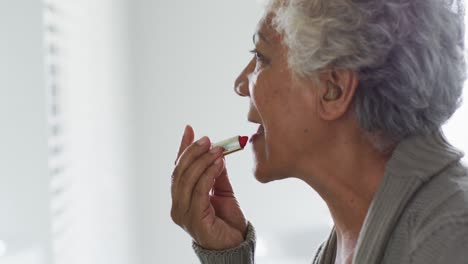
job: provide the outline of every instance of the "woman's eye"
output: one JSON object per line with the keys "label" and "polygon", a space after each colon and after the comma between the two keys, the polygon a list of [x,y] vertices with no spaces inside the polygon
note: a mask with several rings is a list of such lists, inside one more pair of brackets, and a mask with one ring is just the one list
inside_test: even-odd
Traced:
{"label": "woman's eye", "polygon": [[262,62],[267,62],[267,61],[264,55],[257,50],[255,49],[250,51],[253,55],[254,54],[255,57],[257,61]]}

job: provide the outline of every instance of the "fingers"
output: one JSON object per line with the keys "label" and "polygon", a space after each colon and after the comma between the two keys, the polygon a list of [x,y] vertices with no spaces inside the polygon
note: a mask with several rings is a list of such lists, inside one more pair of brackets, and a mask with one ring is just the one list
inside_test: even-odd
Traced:
{"label": "fingers", "polygon": [[229,197],[234,197],[234,194],[232,186],[229,180],[227,172],[225,168],[224,169],[219,176],[220,177],[217,177],[213,187],[213,194],[215,195]]}
{"label": "fingers", "polygon": [[[193,188],[200,176],[214,161],[219,156],[223,154],[217,147],[217,152],[213,154],[208,151],[211,145],[210,141],[207,137],[203,137],[192,144],[183,151],[178,160],[172,175],[173,179],[171,188],[172,200],[172,206],[171,215],[173,215],[173,221],[180,225],[180,219],[184,217],[190,205],[190,198]],[[181,185],[181,179],[183,180]]]}
{"label": "fingers", "polygon": [[212,190],[215,180],[224,169],[224,161],[222,157],[219,157],[203,174],[198,181],[192,192],[191,205],[192,214],[196,216],[202,216],[210,206],[210,191]]}
{"label": "fingers", "polygon": [[[215,147],[208,152],[199,157],[196,161],[187,168],[179,180],[177,188],[177,201],[181,210],[189,211],[192,202],[192,196],[194,195],[195,187],[199,181],[205,174],[209,173],[214,174],[211,172],[215,169],[218,176],[219,172],[219,168],[221,164],[219,161],[214,165],[215,161],[221,157],[224,150],[222,147]],[[213,165],[218,168],[212,169]],[[207,191],[206,196],[209,195]]]}
{"label": "fingers", "polygon": [[[184,150],[178,159],[176,165],[172,174],[172,180],[171,191],[173,200],[177,199],[178,195],[178,191],[179,181],[186,169],[200,156],[204,153],[207,152],[210,147],[210,143],[208,137],[203,137],[197,141],[198,142],[193,143],[186,148]],[[182,141],[181,146],[184,144]]]}
{"label": "fingers", "polygon": [[181,176],[190,165],[199,157],[209,150],[211,144],[209,139],[206,136],[193,143],[188,146],[182,153],[177,161],[174,171],[172,175],[173,179],[173,185],[178,185],[178,182]]}
{"label": "fingers", "polygon": [[189,145],[193,143],[194,137],[194,133],[193,129],[190,125],[186,125],[179,148],[177,156],[174,164],[177,164],[177,162],[183,152]]}

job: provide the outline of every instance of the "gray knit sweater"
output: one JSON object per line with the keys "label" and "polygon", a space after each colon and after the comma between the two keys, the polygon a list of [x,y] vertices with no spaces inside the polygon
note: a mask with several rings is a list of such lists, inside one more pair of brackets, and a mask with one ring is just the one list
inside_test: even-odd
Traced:
{"label": "gray knit sweater", "polygon": [[[425,264],[429,263],[442,264],[468,264],[468,170],[460,162],[462,153],[448,144],[440,131],[430,135],[411,137],[401,142],[396,148],[387,164],[384,177],[370,206],[359,236],[353,259],[353,264],[370,264],[374,263],[391,264]],[[253,227],[249,224],[249,230],[245,241],[236,248],[222,251],[214,251],[206,250],[194,243],[193,247],[201,262],[226,264],[230,263],[243,264],[254,263],[255,235]],[[312,264],[334,264],[336,245],[336,234],[333,229],[329,238],[321,246],[315,256]]]}

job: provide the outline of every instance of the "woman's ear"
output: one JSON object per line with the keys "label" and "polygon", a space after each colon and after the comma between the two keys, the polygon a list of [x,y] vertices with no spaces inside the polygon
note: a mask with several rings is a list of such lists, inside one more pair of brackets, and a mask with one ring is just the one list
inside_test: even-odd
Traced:
{"label": "woman's ear", "polygon": [[342,89],[338,86],[336,85],[332,82],[328,80],[326,82],[326,89],[327,89],[325,94],[322,98],[326,101],[332,101],[336,100],[342,96]]}
{"label": "woman's ear", "polygon": [[358,85],[358,76],[354,71],[346,69],[331,69],[331,70],[324,72],[321,79],[322,85],[321,83],[318,99],[318,112],[321,118],[325,120],[336,120],[343,116],[349,109]]}

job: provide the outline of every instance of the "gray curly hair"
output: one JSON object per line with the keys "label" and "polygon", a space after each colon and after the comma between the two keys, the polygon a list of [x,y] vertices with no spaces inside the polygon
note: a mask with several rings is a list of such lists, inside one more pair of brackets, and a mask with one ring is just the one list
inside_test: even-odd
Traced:
{"label": "gray curly hair", "polygon": [[441,125],[449,119],[461,103],[461,95],[465,78],[463,7],[461,0],[292,0],[271,0],[267,7],[267,13],[272,12],[274,17],[272,22],[277,31],[284,34],[283,40],[289,50],[288,59],[289,66],[298,76],[311,77],[320,70],[327,67],[353,69],[359,74],[359,84],[353,102],[353,108],[360,126],[371,135],[382,135],[372,142],[380,149],[384,149],[411,135],[424,134],[440,129]]}

